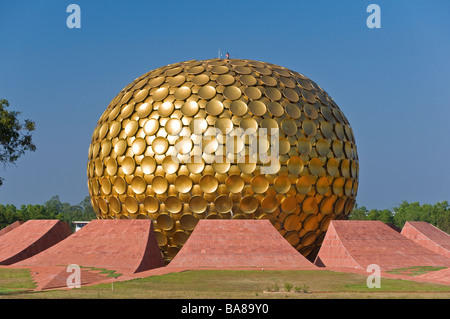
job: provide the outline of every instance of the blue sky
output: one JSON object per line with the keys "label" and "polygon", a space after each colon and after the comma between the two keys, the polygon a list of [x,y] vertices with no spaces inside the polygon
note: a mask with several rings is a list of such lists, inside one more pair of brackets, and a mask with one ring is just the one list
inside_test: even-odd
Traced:
{"label": "blue sky", "polygon": [[[22,119],[29,118],[36,122],[37,129],[33,137],[38,151],[21,156],[16,166],[0,167],[0,174],[5,180],[0,190],[0,204],[42,204],[56,194],[63,201],[76,204],[88,195],[86,169],[88,149],[92,133],[99,118],[111,100],[122,88],[147,71],[172,63],[188,60],[215,58],[219,49],[230,52],[232,58],[244,58],[274,63],[301,72],[316,82],[332,96],[351,123],[355,135],[360,163],[360,174],[357,204],[372,208],[391,208],[406,200],[433,203],[450,199],[450,124],[450,2],[445,0],[421,1],[301,1],[80,1],[33,1],[1,0],[0,5],[0,97],[9,100],[12,109],[23,112]],[[81,29],[70,29],[66,26],[67,6],[73,2],[81,7]],[[368,29],[366,8],[372,2],[381,7],[381,29]]]}

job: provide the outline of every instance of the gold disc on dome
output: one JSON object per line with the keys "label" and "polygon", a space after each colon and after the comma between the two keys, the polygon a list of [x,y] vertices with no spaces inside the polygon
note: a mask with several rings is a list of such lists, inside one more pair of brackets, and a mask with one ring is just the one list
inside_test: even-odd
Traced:
{"label": "gold disc on dome", "polygon": [[319,194],[323,194],[327,193],[330,188],[330,185],[327,177],[323,176],[324,177],[321,177],[317,180],[316,185],[317,193]]}
{"label": "gold disc on dome", "polygon": [[161,165],[164,171],[168,174],[173,174],[177,172],[179,167],[179,161],[177,157],[175,156],[171,156],[169,155],[164,158]]}
{"label": "gold disc on dome", "polygon": [[268,86],[277,86],[278,82],[276,78],[266,75],[264,75],[260,78],[263,83]]}
{"label": "gold disc on dome", "polygon": [[242,119],[241,120],[239,123],[239,127],[243,129],[245,132],[245,130],[249,130],[252,132],[256,132],[258,128],[258,124],[256,120],[254,118],[250,117],[246,117]]}
{"label": "gold disc on dome", "polygon": [[320,175],[320,174],[322,171],[323,165],[322,161],[318,158],[312,158],[309,163],[309,170],[312,175]]}
{"label": "gold disc on dome", "polygon": [[329,154],[330,150],[329,142],[327,140],[323,139],[319,139],[316,143],[316,147],[317,151],[319,154],[319,156],[326,156]]}
{"label": "gold disc on dome", "polygon": [[125,202],[124,202],[126,210],[130,213],[134,214],[135,213],[139,210],[139,205],[137,201],[134,197],[130,196],[128,196],[125,198]]}
{"label": "gold disc on dome", "polygon": [[198,74],[200,75],[196,75],[192,80],[192,84],[193,83],[196,85],[203,85],[209,82],[210,80],[210,78],[205,74]]}
{"label": "gold disc on dome", "polygon": [[225,180],[225,184],[227,188],[230,193],[239,193],[243,188],[245,184],[244,180],[238,175],[231,175]]}
{"label": "gold disc on dome", "polygon": [[154,139],[151,145],[152,148],[155,153],[159,155],[164,154],[167,150],[169,146],[168,141],[163,137],[158,137]]}
{"label": "gold disc on dome", "polygon": [[299,97],[297,93],[292,89],[288,88],[286,88],[283,90],[283,94],[289,101],[294,102],[294,103],[299,101]]}
{"label": "gold disc on dome", "polygon": [[173,103],[167,101],[167,102],[162,103],[158,108],[158,114],[162,117],[166,117],[173,113],[174,107]]}
{"label": "gold disc on dome", "polygon": [[251,196],[244,196],[246,197],[242,198],[239,204],[239,208],[240,208],[242,212],[247,213],[252,213],[256,211],[259,205],[259,202],[255,197]]}
{"label": "gold disc on dome", "polygon": [[306,194],[311,190],[312,186],[312,182],[310,177],[308,176],[301,176],[296,182],[296,187],[297,191],[301,194]]}
{"label": "gold disc on dome", "polygon": [[169,85],[175,87],[177,87],[184,83],[186,79],[185,76],[181,75],[176,75],[168,80]]}
{"label": "gold disc on dome", "polygon": [[128,156],[124,158],[121,165],[122,169],[122,170],[125,174],[129,175],[133,174],[133,173],[135,169],[135,164],[136,166],[134,159],[131,157]]}
{"label": "gold disc on dome", "polygon": [[212,164],[213,169],[218,173],[220,174],[224,174],[227,173],[231,165],[231,164],[227,159],[225,156],[216,156]]}
{"label": "gold disc on dome", "polygon": [[151,174],[155,171],[156,167],[156,162],[153,157],[145,156],[141,161],[140,165],[141,169],[144,174]]}
{"label": "gold disc on dome", "polygon": [[234,115],[238,116],[242,116],[246,114],[248,109],[246,103],[240,100],[236,100],[238,101],[233,101],[230,105],[230,110]]}
{"label": "gold disc on dome", "polygon": [[291,182],[288,177],[284,175],[281,175],[274,179],[274,188],[278,193],[282,194],[286,193],[290,190],[291,186]]}
{"label": "gold disc on dome", "polygon": [[178,100],[184,100],[188,98],[191,94],[191,90],[190,88],[186,86],[182,86],[175,90],[174,95],[174,97]]}
{"label": "gold disc on dome", "polygon": [[201,190],[205,193],[212,193],[217,190],[218,184],[219,184],[217,179],[212,175],[205,175],[200,178],[199,183]]}
{"label": "gold disc on dome", "polygon": [[218,100],[211,100],[206,104],[205,109],[207,113],[213,116],[216,116],[221,114],[224,108],[222,102],[221,102]]}
{"label": "gold disc on dome", "polygon": [[136,194],[140,194],[144,193],[147,187],[147,185],[144,179],[140,176],[134,176],[131,182],[131,187],[134,193],[135,192]]}
{"label": "gold disc on dome", "polygon": [[301,223],[300,218],[298,215],[294,214],[289,214],[283,222],[284,229],[288,231],[293,231],[297,229]]}
{"label": "gold disc on dome", "polygon": [[169,92],[167,88],[161,87],[160,86],[152,95],[152,97],[154,101],[161,101],[166,98]]}
{"label": "gold disc on dome", "polygon": [[224,195],[221,195],[216,198],[214,202],[214,205],[216,209],[219,213],[225,213],[230,212],[233,206],[233,202],[232,199],[228,196]]}
{"label": "gold disc on dome", "polygon": [[171,118],[165,123],[164,127],[166,131],[169,135],[178,135],[178,133],[182,130],[183,126],[183,125],[180,119],[176,118]]}
{"label": "gold disc on dome", "polygon": [[117,213],[115,214],[120,213],[122,208],[121,203],[117,197],[116,197],[113,196],[108,198],[110,209],[111,207],[112,212]]}
{"label": "gold disc on dome", "polygon": [[300,157],[296,156],[291,156],[287,162],[287,166],[290,173],[296,175],[300,174],[303,170],[304,166],[303,160]]}
{"label": "gold disc on dome", "polygon": [[295,121],[291,119],[284,119],[281,123],[281,128],[284,133],[289,136],[292,136],[296,134],[297,132],[297,125]]}
{"label": "gold disc on dome", "polygon": [[215,66],[211,68],[211,72],[215,74],[224,74],[228,72],[229,70],[230,69],[226,66],[222,65],[218,65],[216,66]]}
{"label": "gold disc on dome", "polygon": [[255,116],[263,116],[266,112],[266,106],[263,102],[259,101],[251,101],[248,105],[248,107],[251,113]]}
{"label": "gold disc on dome", "polygon": [[157,224],[160,228],[164,230],[168,230],[172,229],[175,223],[173,219],[170,215],[162,213],[162,214],[159,215],[156,220]]}
{"label": "gold disc on dome", "polygon": [[192,156],[190,159],[190,160],[186,165],[190,172],[196,174],[198,174],[202,172],[205,166],[205,163],[202,157],[198,156]]}
{"label": "gold disc on dome", "polygon": [[151,185],[153,189],[156,194],[161,194],[165,193],[168,188],[169,185],[167,180],[164,177],[160,176],[155,176],[152,180]]}
{"label": "gold disc on dome", "polygon": [[176,190],[181,193],[187,193],[192,189],[193,183],[192,179],[185,175],[180,175],[176,177],[174,183]]}
{"label": "gold disc on dome", "polygon": [[234,71],[237,73],[245,75],[248,75],[252,73],[252,71],[249,67],[241,66],[236,66],[235,68],[234,66]]}
{"label": "gold disc on dome", "polygon": [[216,129],[220,131],[221,132],[217,132],[217,134],[229,134],[234,125],[232,121],[228,118],[226,117],[222,117],[217,119],[214,125]]}
{"label": "gold disc on dome", "polygon": [[147,146],[146,142],[144,138],[136,138],[133,142],[131,146],[131,147],[133,154],[137,155],[141,155],[145,150]]}
{"label": "gold disc on dome", "polygon": [[134,121],[129,121],[126,125],[124,131],[125,129],[125,134],[129,137],[131,137],[135,135],[139,127],[139,126],[138,122],[133,120]]}
{"label": "gold disc on dome", "polygon": [[318,205],[317,201],[315,197],[309,196],[303,201],[302,206],[302,211],[307,214],[313,214],[318,209]]}
{"label": "gold disc on dome", "polygon": [[251,87],[247,87],[244,91],[245,95],[251,100],[258,100],[262,95],[261,91],[256,87],[250,86]]}
{"label": "gold disc on dome", "polygon": [[143,128],[146,135],[154,135],[157,131],[159,128],[159,123],[157,119],[151,118],[146,121]]}
{"label": "gold disc on dome", "polygon": [[113,158],[109,158],[106,162],[105,164],[106,166],[106,170],[109,176],[113,176],[117,173],[118,167],[117,161]]}
{"label": "gold disc on dome", "polygon": [[267,105],[268,112],[273,116],[278,117],[282,116],[284,112],[284,108],[277,102],[269,102]]}
{"label": "gold disc on dome", "polygon": [[114,189],[117,193],[122,195],[123,194],[125,193],[127,188],[127,184],[124,178],[116,176],[114,179],[113,184]]}
{"label": "gold disc on dome", "polygon": [[213,87],[208,85],[206,86],[202,86],[197,93],[199,97],[206,100],[211,99],[216,95],[216,89]]}
{"label": "gold disc on dome", "polygon": [[304,131],[308,136],[312,136],[316,134],[317,130],[316,124],[313,121],[309,120],[304,120],[302,123],[302,128]]}
{"label": "gold disc on dome", "polygon": [[204,67],[202,66],[195,66],[187,68],[187,70],[186,70],[188,74],[195,74],[193,75],[201,73],[204,71]]}
{"label": "gold disc on dome", "polygon": [[270,87],[268,88],[266,88],[265,93],[266,97],[272,101],[278,101],[280,100],[282,96],[281,92],[278,89]]}
{"label": "gold disc on dome", "polygon": [[239,79],[241,83],[247,86],[252,86],[256,84],[257,82],[256,78],[251,75],[241,75]]}
{"label": "gold disc on dome", "polygon": [[262,201],[261,204],[262,209],[267,212],[270,213],[274,211],[278,208],[278,201],[276,197],[272,195],[267,195],[269,196],[265,196]]}
{"label": "gold disc on dome", "polygon": [[194,101],[186,101],[181,107],[181,112],[186,116],[193,116],[198,112],[199,108],[198,104]]}
{"label": "gold disc on dome", "polygon": [[[288,214],[292,213],[296,210],[298,206],[297,199],[295,196],[288,196],[282,201],[281,206],[282,211]],[[284,220],[283,222],[285,222]]]}
{"label": "gold disc on dome", "polygon": [[180,219],[180,226],[184,229],[189,231],[194,229],[198,222],[198,219],[193,216],[194,215],[188,214],[183,214]]}
{"label": "gold disc on dome", "polygon": [[241,90],[238,87],[234,86],[229,86],[225,88],[223,92],[223,95],[226,99],[233,100],[231,101],[236,100],[240,98],[242,94]]}
{"label": "gold disc on dome", "polygon": [[155,213],[158,211],[159,207],[159,203],[157,199],[155,197],[151,196],[146,196],[143,203],[144,205],[144,209],[149,213]]}
{"label": "gold disc on dome", "polygon": [[183,206],[183,204],[181,200],[176,196],[172,196],[174,195],[167,197],[164,202],[165,205],[167,210],[171,213],[175,214],[181,211]]}
{"label": "gold disc on dome", "polygon": [[155,78],[154,78],[148,81],[148,86],[154,88],[152,87],[157,87],[164,83],[165,79],[165,77],[164,76],[160,76]]}
{"label": "gold disc on dome", "polygon": [[136,102],[140,102],[144,100],[148,95],[149,93],[148,89],[143,89],[139,91],[134,97],[134,101]]}
{"label": "gold disc on dome", "polygon": [[221,74],[216,80],[220,85],[224,85],[225,86],[233,84],[235,81],[234,77],[228,74]]}
{"label": "gold disc on dome", "polygon": [[251,186],[252,190],[256,193],[262,193],[266,192],[269,187],[270,182],[269,181],[264,175],[256,175],[258,176],[254,176],[251,181]]}
{"label": "gold disc on dome", "polygon": [[207,208],[207,201],[202,197],[197,195],[192,197],[191,197],[189,201],[189,206],[193,213],[203,213]]}

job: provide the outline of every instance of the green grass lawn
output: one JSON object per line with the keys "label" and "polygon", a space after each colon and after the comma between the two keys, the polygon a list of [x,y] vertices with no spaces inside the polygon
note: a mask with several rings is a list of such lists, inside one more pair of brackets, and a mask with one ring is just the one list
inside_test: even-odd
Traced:
{"label": "green grass lawn", "polygon": [[22,292],[24,291],[28,291],[35,288],[35,283],[34,283],[28,270],[26,269],[20,269],[0,268],[0,297],[3,295],[8,295],[14,293]]}
{"label": "green grass lawn", "polygon": [[[38,292],[9,293],[5,290],[0,298],[87,298],[92,299],[101,298],[138,299],[173,298],[193,299],[214,298],[233,298],[237,299],[246,298],[290,298],[403,298],[450,298],[450,286],[393,279],[381,279],[381,288],[368,289],[366,285],[366,276],[357,274],[326,271],[305,271],[209,270],[196,270],[150,277],[111,284],[103,284],[69,290],[57,290]],[[9,269],[0,269],[0,289],[20,289],[25,290],[32,289],[33,285],[28,272],[23,270],[13,272]],[[295,292],[295,287],[300,291],[300,287],[307,292]],[[290,292],[285,291],[285,287],[292,287]],[[274,288],[279,288],[275,293]]]}

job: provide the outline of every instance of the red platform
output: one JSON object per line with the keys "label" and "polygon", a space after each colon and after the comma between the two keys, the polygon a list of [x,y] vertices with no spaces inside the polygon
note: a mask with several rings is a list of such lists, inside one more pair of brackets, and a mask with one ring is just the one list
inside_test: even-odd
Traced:
{"label": "red platform", "polygon": [[207,268],[223,269],[236,268],[245,269],[249,268],[282,269],[318,269],[284,239],[268,220],[208,220],[204,219],[199,221],[196,227],[182,248],[167,267],[192,269]]}
{"label": "red platform", "polygon": [[345,267],[365,269],[371,264],[377,264],[383,270],[416,266],[450,266],[450,259],[440,255],[421,246],[397,232],[387,225],[380,221],[356,221],[332,220],[330,224],[324,240],[315,262],[315,265],[329,267]]}
{"label": "red platform", "polygon": [[19,266],[56,266],[74,264],[85,267],[105,268],[109,270],[115,270],[119,273],[134,273],[158,267],[165,266],[153,231],[152,220],[147,220],[94,220],[58,244],[39,254],[15,264]]}
{"label": "red platform", "polygon": [[417,243],[418,244],[424,247],[448,258],[450,258],[450,235],[441,230],[426,222],[418,221],[410,221],[406,222],[401,232],[401,234]]}
{"label": "red platform", "polygon": [[16,228],[22,224],[24,223],[21,221],[17,221],[4,228],[0,230],[0,236],[1,236]]}
{"label": "red platform", "polygon": [[45,250],[66,238],[72,233],[67,223],[56,220],[30,220],[22,224],[17,224],[15,223],[10,225],[11,228],[1,236],[0,243],[0,265],[9,265],[20,261],[35,255]]}

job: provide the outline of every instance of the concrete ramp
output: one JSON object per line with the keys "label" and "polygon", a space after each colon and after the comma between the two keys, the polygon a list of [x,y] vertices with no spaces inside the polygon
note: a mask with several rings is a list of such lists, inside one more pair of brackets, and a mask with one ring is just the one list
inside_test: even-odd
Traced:
{"label": "concrete ramp", "polygon": [[3,233],[0,238],[0,265],[9,265],[13,264],[42,252],[66,238],[72,233],[68,224],[59,220],[29,220],[23,223],[15,223],[10,225],[8,230]]}
{"label": "concrete ramp", "polygon": [[51,248],[35,256],[15,264],[19,266],[57,266],[75,264],[81,267],[87,267],[104,268],[125,274],[134,273],[164,266],[164,263],[153,230],[152,221],[149,219],[123,220],[93,220],[81,229]]}
{"label": "concrete ramp", "polygon": [[424,247],[448,258],[450,258],[450,235],[430,224],[426,222],[420,221],[410,221],[406,222],[401,232],[401,234],[418,244]]}
{"label": "concrete ramp", "polygon": [[286,241],[268,220],[211,220],[201,219],[182,248],[167,267],[193,269],[205,268],[224,269],[235,268],[245,269],[249,268],[282,269],[318,269]]}
{"label": "concrete ramp", "polygon": [[416,266],[450,266],[450,259],[444,257],[419,245],[397,232],[387,225],[380,221],[356,221],[332,220],[330,224],[324,240],[315,262],[315,265],[329,267],[344,267],[366,269],[369,264],[378,264],[383,270]]}
{"label": "concrete ramp", "polygon": [[23,221],[15,221],[15,222],[0,230],[0,236],[1,236],[16,228],[22,224],[23,224]]}

